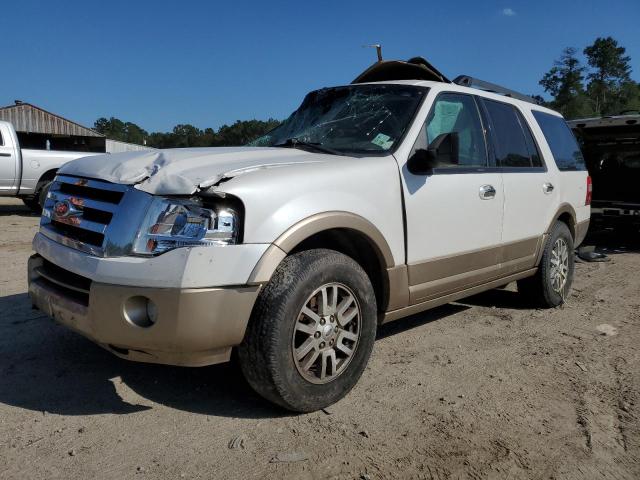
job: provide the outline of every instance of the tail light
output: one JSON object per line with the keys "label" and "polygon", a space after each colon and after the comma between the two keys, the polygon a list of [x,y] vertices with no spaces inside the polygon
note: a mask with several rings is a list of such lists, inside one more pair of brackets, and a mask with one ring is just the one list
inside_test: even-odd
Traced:
{"label": "tail light", "polygon": [[592,198],[592,192],[593,188],[592,184],[592,180],[590,176],[587,176],[587,181],[586,179],[587,185],[586,192],[585,205],[587,206],[591,204]]}

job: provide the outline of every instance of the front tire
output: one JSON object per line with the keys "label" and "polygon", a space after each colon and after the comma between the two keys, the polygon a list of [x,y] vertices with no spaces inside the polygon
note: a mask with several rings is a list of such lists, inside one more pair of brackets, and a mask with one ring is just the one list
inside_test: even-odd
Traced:
{"label": "front tire", "polygon": [[32,196],[28,197],[22,197],[21,199],[25,206],[29,208],[34,214],[41,214],[42,209],[39,204],[37,198],[31,197]]}
{"label": "front tire", "polygon": [[566,224],[562,222],[556,222],[553,227],[545,245],[537,273],[533,276],[517,282],[519,292],[539,307],[548,308],[556,307],[564,303],[568,297],[574,276],[574,249],[573,238]]}
{"label": "front tire", "polygon": [[48,192],[52,183],[53,182],[49,180],[39,181],[36,187],[34,195],[27,197],[22,198],[23,203],[34,213],[40,215],[44,207]]}
{"label": "front tire", "polygon": [[243,342],[237,351],[244,376],[255,391],[270,401],[290,410],[298,412],[311,412],[331,405],[346,395],[358,381],[367,364],[375,340],[376,330],[376,301],[371,282],[362,268],[353,259],[332,250],[316,249],[297,253],[285,258],[261,293],[256,304]]}

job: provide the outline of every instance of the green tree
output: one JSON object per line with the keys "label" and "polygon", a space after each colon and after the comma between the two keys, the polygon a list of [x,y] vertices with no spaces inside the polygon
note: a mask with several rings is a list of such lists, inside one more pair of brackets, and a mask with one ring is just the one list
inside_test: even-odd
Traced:
{"label": "green tree", "polygon": [[257,120],[237,121],[231,125],[224,125],[216,131],[212,128],[200,129],[190,124],[179,124],[174,127],[171,132],[148,132],[134,123],[130,122],[125,122],[113,117],[109,118],[101,117],[94,122],[94,129],[112,139],[138,144],[145,144],[157,148],[168,148],[218,146],[241,146],[266,133],[280,124],[279,120],[271,119],[265,121]]}
{"label": "green tree", "polygon": [[148,132],[140,127],[134,123],[127,122],[124,124],[125,128],[125,141],[131,143],[143,145],[145,141],[148,136]]}
{"label": "green tree", "polygon": [[263,135],[280,124],[280,122],[274,119],[270,119],[266,121],[255,120],[245,121],[237,121],[231,125],[223,125],[218,131],[213,146],[239,146],[247,144],[252,140]]}
{"label": "green tree", "polygon": [[576,55],[577,49],[570,47],[566,47],[563,51],[559,59],[554,62],[554,66],[545,74],[539,83],[547,93],[551,94],[554,98],[549,104],[551,108],[558,110],[567,118],[575,118],[588,115],[591,113],[583,86],[584,73],[585,69]]}
{"label": "green tree", "polygon": [[587,76],[588,81],[587,92],[593,103],[595,110],[602,115],[616,114],[625,107],[628,102],[633,101],[637,94],[634,90],[634,83],[630,77],[631,69],[629,56],[625,55],[626,49],[618,44],[616,40],[611,37],[602,38],[598,37],[591,46],[584,48],[584,53],[592,70]]}
{"label": "green tree", "polygon": [[177,141],[176,147],[188,147],[201,146],[201,138],[203,135],[203,131],[194,126],[189,124],[178,124],[173,129],[173,133],[176,143]]}
{"label": "green tree", "polygon": [[109,118],[101,117],[94,122],[94,129],[108,138],[114,140],[144,145],[144,141],[148,134],[146,131],[134,123],[130,122],[124,122],[114,117]]}
{"label": "green tree", "polygon": [[101,117],[94,124],[94,129],[108,138],[115,140],[126,141],[126,132],[125,123],[120,120],[116,118],[112,117],[108,119]]}

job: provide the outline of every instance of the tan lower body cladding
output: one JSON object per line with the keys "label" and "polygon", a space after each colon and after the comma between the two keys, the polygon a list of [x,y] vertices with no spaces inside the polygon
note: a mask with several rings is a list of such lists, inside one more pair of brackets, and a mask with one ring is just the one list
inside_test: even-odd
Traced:
{"label": "tan lower body cladding", "polygon": [[448,302],[531,275],[535,272],[546,236],[544,235],[495,247],[439,258],[416,264],[395,268],[388,271],[390,295],[389,308],[382,321],[388,321]]}

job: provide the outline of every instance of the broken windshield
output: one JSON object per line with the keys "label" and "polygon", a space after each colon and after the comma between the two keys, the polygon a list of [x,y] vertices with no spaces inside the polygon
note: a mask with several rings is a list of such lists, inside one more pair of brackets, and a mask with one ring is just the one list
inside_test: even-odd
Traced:
{"label": "broken windshield", "polygon": [[323,151],[327,153],[346,154],[351,153],[369,154],[384,153],[393,149],[402,138],[427,90],[426,88],[407,85],[382,84],[384,85],[355,85],[317,90],[308,94],[299,108],[277,128],[250,143],[249,146],[275,146],[308,149],[312,151]]}

